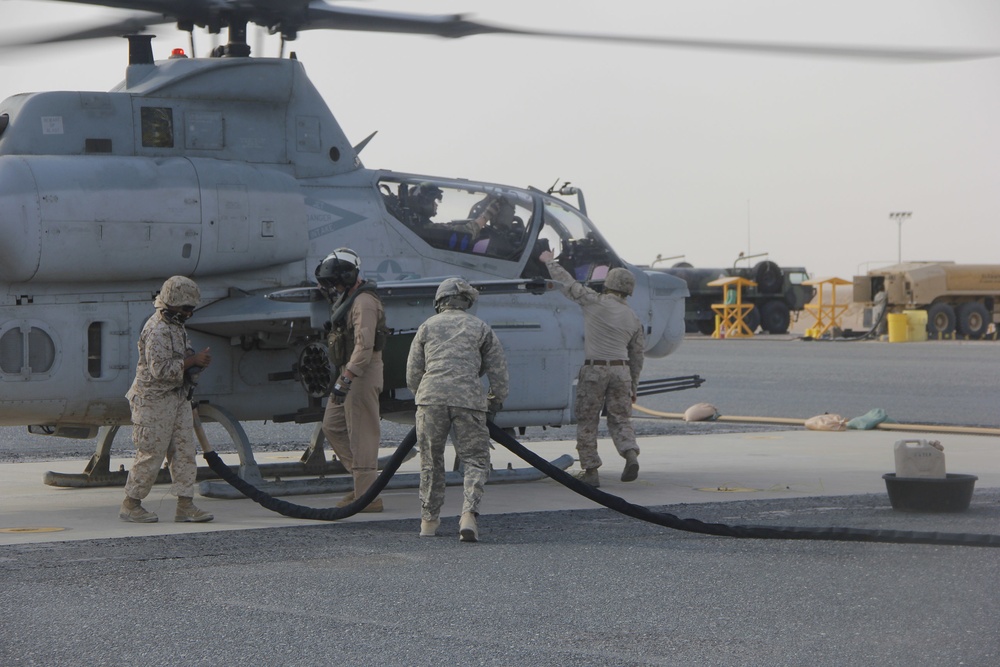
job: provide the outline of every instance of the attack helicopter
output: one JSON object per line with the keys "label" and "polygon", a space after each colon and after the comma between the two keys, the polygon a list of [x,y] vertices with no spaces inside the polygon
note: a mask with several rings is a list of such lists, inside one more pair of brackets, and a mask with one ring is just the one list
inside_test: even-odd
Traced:
{"label": "attack helicopter", "polygon": [[[597,286],[610,268],[627,267],[637,276],[632,304],[645,325],[649,357],[665,356],[683,339],[685,283],[669,275],[644,270],[620,258],[587,215],[580,192],[570,187],[543,189],[366,168],[360,156],[370,138],[352,144],[296,57],[251,58],[245,34],[248,24],[264,26],[287,42],[303,30],[336,29],[423,34],[454,38],[490,34],[797,53],[829,48],[575,34],[494,26],[458,16],[434,16],[339,8],[320,2],[121,0],[83,3],[145,12],[126,21],[44,40],[48,43],[131,33],[125,80],[108,92],[45,92],[13,96],[0,104],[0,425],[25,427],[39,435],[102,439],[92,464],[105,457],[110,437],[131,418],[124,398],[136,361],[135,341],[163,279],[178,274],[193,277],[201,286],[203,305],[187,323],[195,348],[211,347],[213,367],[200,379],[196,397],[235,434],[240,421],[276,420],[315,421],[329,380],[323,343],[329,307],[314,288],[313,269],[330,250],[348,245],[362,256],[364,277],[378,282],[393,332],[386,353],[384,415],[405,420],[409,403],[402,372],[410,335],[432,311],[433,290],[443,277],[461,274],[483,290],[477,314],[492,325],[505,345],[514,390],[496,421],[503,428],[573,424],[573,378],[583,356],[581,312],[553,289],[536,257],[549,248],[577,278]],[[228,42],[207,58],[175,57],[156,60],[145,27],[164,23],[228,33]],[[479,236],[463,235],[450,223],[472,219],[488,207],[496,212]],[[420,213],[419,193],[431,192],[438,206],[431,220]],[[877,50],[845,50],[846,55],[879,56]]]}
{"label": "attack helicopter", "polygon": [[[17,95],[0,104],[0,386],[0,425],[27,425],[30,433],[93,439],[104,428],[95,461],[104,457],[115,427],[130,423],[126,394],[136,362],[135,341],[165,276],[187,275],[199,282],[204,303],[187,324],[194,346],[213,349],[212,373],[201,374],[196,396],[232,429],[244,420],[316,421],[330,377],[323,342],[329,306],[313,285],[313,268],[334,248],[349,246],[362,256],[364,277],[378,282],[393,332],[386,349],[385,414],[406,414],[405,359],[412,333],[432,312],[433,293],[442,278],[461,274],[482,290],[477,314],[492,325],[505,345],[514,391],[496,421],[504,428],[572,424],[572,379],[583,357],[580,310],[555,293],[537,254],[551,248],[579,279],[598,284],[610,268],[628,266],[639,278],[632,304],[643,315],[650,356],[669,354],[682,339],[684,283],[668,275],[643,272],[621,260],[582,210],[553,193],[498,184],[365,168],[360,157],[365,141],[353,146],[295,58],[250,58],[245,39],[248,21],[278,28],[287,39],[303,28],[324,27],[327,15],[343,12],[295,2],[278,17],[270,2],[236,2],[232,11],[219,12],[219,3],[186,3],[182,14],[156,2],[108,3],[168,12],[178,24],[228,27],[229,41],[214,57],[154,59],[149,35],[131,35],[125,80],[109,92],[51,92]],[[476,239],[446,222],[472,219],[486,206],[494,213]],[[436,202],[434,218],[421,218],[420,190]]]}

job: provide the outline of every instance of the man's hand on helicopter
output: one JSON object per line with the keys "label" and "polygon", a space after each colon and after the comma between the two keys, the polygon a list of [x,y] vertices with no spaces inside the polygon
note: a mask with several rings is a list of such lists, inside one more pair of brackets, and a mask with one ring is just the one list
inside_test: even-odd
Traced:
{"label": "man's hand on helicopter", "polygon": [[545,250],[538,255],[538,260],[543,263],[546,263],[554,259],[554,253],[550,250]]}

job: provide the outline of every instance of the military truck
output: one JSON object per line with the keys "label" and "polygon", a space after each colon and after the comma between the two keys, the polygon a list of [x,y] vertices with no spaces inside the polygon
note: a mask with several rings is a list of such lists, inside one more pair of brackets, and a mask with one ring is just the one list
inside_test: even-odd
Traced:
{"label": "military truck", "polygon": [[773,334],[787,333],[794,313],[796,317],[814,297],[816,292],[814,287],[801,284],[808,279],[808,272],[802,267],[781,267],[773,261],[765,260],[750,267],[710,268],[696,268],[684,261],[669,268],[652,268],[681,278],[687,282],[690,295],[685,303],[685,322],[688,332],[699,332],[708,335],[713,333],[715,326],[715,313],[711,306],[722,303],[723,291],[721,287],[710,287],[706,284],[719,278],[739,276],[757,282],[756,287],[747,288],[742,295],[742,301],[756,306],[746,315],[745,322],[751,331],[756,332],[758,328]]}
{"label": "military truck", "polygon": [[871,307],[880,291],[885,291],[887,313],[900,313],[905,310],[927,310],[927,335],[931,338],[945,338],[957,333],[973,339],[981,338],[990,331],[990,325],[1000,321],[1000,265],[959,264],[939,261],[935,262],[908,262],[869,271],[866,276],[855,276],[853,282],[853,301]]}

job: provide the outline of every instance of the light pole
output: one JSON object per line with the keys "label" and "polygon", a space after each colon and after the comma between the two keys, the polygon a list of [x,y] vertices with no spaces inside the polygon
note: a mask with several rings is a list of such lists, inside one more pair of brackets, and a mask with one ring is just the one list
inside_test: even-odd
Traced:
{"label": "light pole", "polygon": [[901,255],[901,230],[903,221],[909,218],[912,214],[912,212],[890,212],[889,217],[897,222],[898,228],[898,258],[897,263],[902,264]]}

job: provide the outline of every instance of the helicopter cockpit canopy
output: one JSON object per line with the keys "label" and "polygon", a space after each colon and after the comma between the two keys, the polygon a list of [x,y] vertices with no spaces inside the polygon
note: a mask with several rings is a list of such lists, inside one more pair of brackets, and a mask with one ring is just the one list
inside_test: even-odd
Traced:
{"label": "helicopter cockpit canopy", "polygon": [[490,263],[509,277],[531,278],[549,275],[537,256],[544,250],[551,250],[577,279],[583,281],[601,281],[611,268],[623,265],[587,218],[571,205],[536,190],[527,190],[481,183],[462,183],[433,179],[401,178],[395,175],[382,177],[378,185],[386,210],[422,243],[434,249],[458,254],[450,259],[456,264],[468,265],[469,255],[510,262],[509,265]]}
{"label": "helicopter cockpit canopy", "polygon": [[381,179],[379,186],[387,211],[424,242],[434,248],[516,262],[520,261],[528,242],[528,232],[534,207],[530,194],[509,188],[496,188],[482,184],[470,184],[457,187],[446,182]]}

